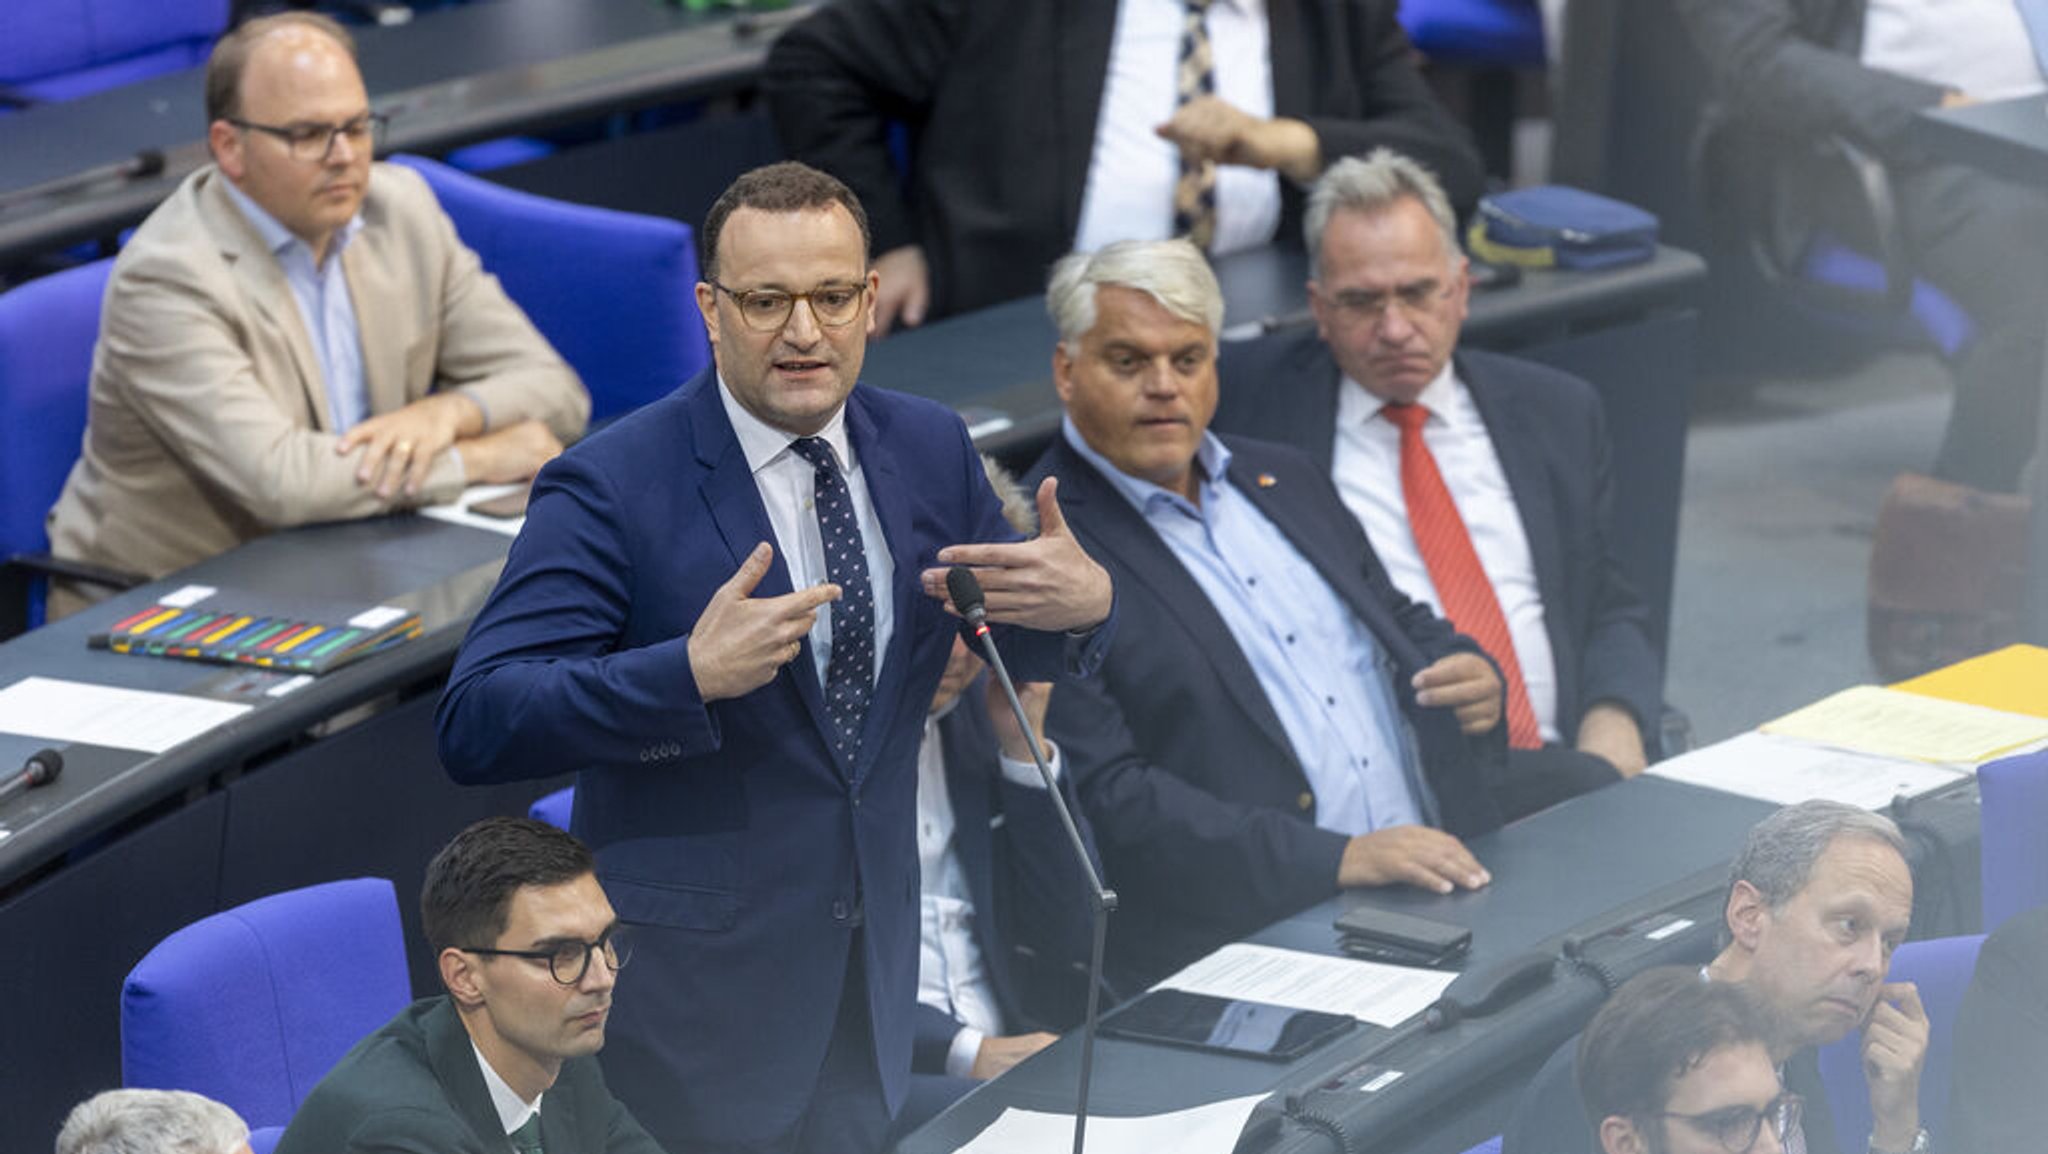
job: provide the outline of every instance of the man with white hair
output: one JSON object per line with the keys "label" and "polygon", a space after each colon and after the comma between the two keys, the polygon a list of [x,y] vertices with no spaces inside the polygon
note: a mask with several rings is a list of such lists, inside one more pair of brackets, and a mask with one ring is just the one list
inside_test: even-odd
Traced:
{"label": "man with white hair", "polygon": [[76,1106],[69,1114],[56,1140],[55,1154],[250,1154],[249,1129],[232,1109],[209,1098],[183,1090],[119,1089],[102,1092]]}
{"label": "man with white hair", "polygon": [[1231,348],[1218,370],[1226,388],[1217,427],[1295,445],[1327,469],[1398,586],[1480,642],[1501,667],[1507,687],[1509,754],[1499,802],[1509,819],[1641,770],[1661,713],[1661,672],[1645,628],[1645,609],[1612,551],[1610,447],[1599,397],[1585,381],[1532,362],[1456,348],[1470,293],[1466,259],[1458,247],[1450,205],[1434,176],[1416,161],[1384,149],[1332,165],[1310,196],[1305,228],[1315,326]]}
{"label": "man with white hair", "polygon": [[1502,758],[1501,681],[1477,645],[1397,590],[1328,480],[1305,456],[1283,446],[1211,436],[1221,292],[1200,253],[1185,241],[1124,242],[1061,260],[1052,275],[1047,303],[1060,333],[1052,370],[1067,415],[1062,431],[1035,471],[1056,476],[1069,527],[1113,577],[1124,622],[1098,677],[1064,686],[1053,699],[1047,729],[1067,757],[1122,908],[1109,942],[1113,978],[1147,982],[1221,944],[1349,887],[1405,883],[1439,892],[1484,886],[1490,876],[1457,838],[1498,824],[1489,783]]}

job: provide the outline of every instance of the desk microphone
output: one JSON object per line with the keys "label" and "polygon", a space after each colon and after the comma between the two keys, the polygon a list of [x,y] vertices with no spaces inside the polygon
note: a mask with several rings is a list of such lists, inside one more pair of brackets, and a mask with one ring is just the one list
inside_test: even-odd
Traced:
{"label": "desk microphone", "polygon": [[987,621],[984,595],[973,572],[962,565],[949,568],[945,582],[950,600],[973,630],[1019,724],[1076,857],[1089,884],[1094,917],[1092,953],[1088,981],[1087,1008],[1083,1027],[1073,1146],[1073,1154],[1083,1153],[1108,916],[1117,906],[1117,894],[1105,888],[1047,762],[1034,729],[1020,701],[1013,682],[994,643]]}
{"label": "desk microphone", "polygon": [[56,780],[63,768],[63,756],[55,749],[45,748],[31,755],[24,764],[23,768],[0,784],[0,802],[4,802],[15,794]]}

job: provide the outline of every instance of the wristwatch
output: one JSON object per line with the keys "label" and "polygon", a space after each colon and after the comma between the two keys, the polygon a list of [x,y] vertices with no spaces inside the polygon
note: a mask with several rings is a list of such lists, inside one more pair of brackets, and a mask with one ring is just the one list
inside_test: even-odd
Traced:
{"label": "wristwatch", "polygon": [[1900,1151],[1889,1151],[1879,1148],[1873,1139],[1867,1146],[1867,1154],[1930,1154],[1932,1147],[1930,1135],[1926,1129],[1923,1127],[1918,1129],[1908,1147]]}

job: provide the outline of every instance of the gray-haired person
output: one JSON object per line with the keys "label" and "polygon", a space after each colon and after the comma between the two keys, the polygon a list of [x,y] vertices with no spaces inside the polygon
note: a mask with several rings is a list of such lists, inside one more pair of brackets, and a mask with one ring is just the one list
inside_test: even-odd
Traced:
{"label": "gray-haired person", "polygon": [[55,1154],[249,1154],[249,1129],[236,1112],[222,1103],[188,1091],[147,1089],[119,1089],[102,1092],[78,1104],[69,1114],[55,1142]]}

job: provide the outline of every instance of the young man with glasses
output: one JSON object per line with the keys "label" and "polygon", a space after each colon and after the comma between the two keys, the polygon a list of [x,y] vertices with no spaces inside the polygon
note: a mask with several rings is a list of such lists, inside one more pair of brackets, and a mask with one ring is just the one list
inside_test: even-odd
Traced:
{"label": "young man with glasses", "polygon": [[421,899],[422,925],[447,993],[418,1001],[350,1051],[309,1095],[277,1147],[279,1154],[331,1154],[405,1150],[501,1154],[509,1147],[518,1154],[662,1154],[658,1146],[607,1089],[594,1056],[603,1045],[617,973],[631,958],[631,939],[600,887],[588,849],[566,833],[525,818],[490,818],[468,827],[429,863]]}
{"label": "young man with glasses", "polygon": [[[150,577],[162,576],[281,526],[369,516],[454,497],[466,483],[525,480],[584,429],[590,402],[580,382],[463,244],[422,179],[405,169],[373,164],[383,119],[372,111],[347,32],[323,15],[295,12],[252,20],[224,37],[209,60],[206,89],[212,163],[192,174],[139,228],[111,272],[91,386],[91,411],[82,453],[49,520],[56,556]],[[51,602],[56,613],[79,608],[87,589],[61,584]]]}
{"label": "young man with glasses", "polygon": [[945,565],[976,566],[1007,663],[1021,681],[1088,673],[1110,635],[1111,582],[1068,532],[1050,485],[1037,492],[1041,533],[1024,542],[1007,523],[959,416],[942,405],[859,382],[876,286],[863,208],[843,183],[798,163],[780,163],[742,174],[706,214],[697,300],[714,346],[714,367],[567,452],[538,477],[523,533],[460,652],[437,717],[442,763],[462,782],[531,779],[579,766],[574,828],[595,850],[609,897],[639,931],[639,963],[618,991],[623,1020],[604,1061],[609,1078],[651,1132],[677,1151],[876,1151],[909,1086],[919,965],[918,752],[925,716],[961,626],[944,601]]}
{"label": "young man with glasses", "polygon": [[1782,1087],[1769,1053],[1767,1025],[1746,991],[1734,984],[1702,981],[1695,969],[1668,966],[1638,975],[1616,991],[1585,1030],[1578,1052],[1579,1089],[1589,1118],[1594,1119],[1599,1154],[1782,1154],[1802,1115],[1802,1098]]}
{"label": "young man with glasses", "polygon": [[1457,348],[1469,297],[1468,262],[1459,247],[1449,202],[1435,176],[1414,160],[1383,149],[1331,165],[1310,194],[1305,226],[1314,327],[1227,347],[1218,367],[1224,390],[1215,423],[1219,429],[1293,444],[1326,468],[1402,592],[1429,605],[1487,648],[1508,681],[1510,750],[1499,801],[1509,819],[1642,770],[1662,713],[1661,671],[1645,627],[1646,607],[1622,574],[1612,546],[1610,448],[1598,395],[1585,382],[1531,362]]}

